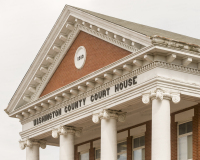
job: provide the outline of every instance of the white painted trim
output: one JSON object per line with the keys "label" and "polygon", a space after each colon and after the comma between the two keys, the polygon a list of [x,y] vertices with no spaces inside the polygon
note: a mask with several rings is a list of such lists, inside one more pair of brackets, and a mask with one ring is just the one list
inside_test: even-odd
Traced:
{"label": "white painted trim", "polygon": [[[190,91],[192,85],[187,87],[183,83],[183,87],[180,82],[173,81],[175,82],[173,84],[171,80],[170,84],[168,80],[165,82],[165,78],[161,77],[156,77],[142,84],[139,84],[133,87],[131,87],[112,96],[107,97],[101,100],[95,102],[82,108],[77,109],[72,112],[65,114],[54,119],[32,128],[24,131],[19,134],[24,138],[29,137],[29,138],[33,138],[37,136],[41,136],[44,134],[45,138],[48,134],[47,133],[51,134],[51,129],[56,126],[61,124],[65,125],[69,125],[74,122],[92,115],[93,112],[95,111],[106,107],[108,109],[116,106],[121,104],[125,102],[136,98],[144,92],[148,91],[156,87],[164,87],[167,89],[174,89],[174,85],[175,85],[177,90],[181,90],[184,95],[184,89],[186,93],[186,95],[188,95],[188,91],[193,92],[192,94],[195,95],[192,90]],[[63,107],[67,104],[62,104],[47,111],[43,112],[43,115],[50,112],[58,108],[59,107]],[[199,93],[198,95],[199,91],[200,87],[196,89],[196,96],[198,99]],[[37,117],[42,115],[42,114],[38,115],[37,116]],[[31,120],[30,118],[29,121]]]}

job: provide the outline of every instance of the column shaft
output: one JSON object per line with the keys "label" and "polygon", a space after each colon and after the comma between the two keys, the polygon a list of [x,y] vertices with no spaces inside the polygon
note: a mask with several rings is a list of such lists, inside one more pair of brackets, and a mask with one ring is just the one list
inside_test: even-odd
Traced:
{"label": "column shaft", "polygon": [[26,147],[26,160],[39,160],[39,145],[34,145],[31,147]]}
{"label": "column shaft", "polygon": [[152,160],[170,160],[171,158],[170,135],[170,101],[166,99],[161,100],[155,99],[152,102]]}
{"label": "column shaft", "polygon": [[60,135],[60,160],[74,160],[74,134],[69,134],[69,133],[66,135]]}
{"label": "column shaft", "polygon": [[117,160],[117,133],[116,124],[117,120],[115,118],[112,118],[108,119],[102,119],[101,122],[101,159],[104,160]]}

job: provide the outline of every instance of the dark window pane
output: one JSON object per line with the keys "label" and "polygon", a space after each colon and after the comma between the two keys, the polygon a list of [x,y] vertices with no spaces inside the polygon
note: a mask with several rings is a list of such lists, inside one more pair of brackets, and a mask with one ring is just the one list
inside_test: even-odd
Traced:
{"label": "dark window pane", "polygon": [[145,144],[145,137],[143,136],[144,137],[140,137],[140,146],[144,146]]}
{"label": "dark window pane", "polygon": [[134,148],[137,148],[145,145],[145,137],[144,136],[134,139]]}
{"label": "dark window pane", "polygon": [[185,134],[186,132],[186,123],[182,124],[180,124],[179,127],[179,135]]}
{"label": "dark window pane", "polygon": [[192,120],[191,122],[187,122],[187,133],[192,132]]}
{"label": "dark window pane", "polygon": [[127,149],[127,142],[125,141],[126,142],[118,143],[117,146],[117,152],[119,153],[123,151],[126,151]]}
{"label": "dark window pane", "polygon": [[99,159],[100,157],[100,149],[98,150],[96,150],[96,159]]}
{"label": "dark window pane", "polygon": [[134,148],[138,148],[139,146],[139,138],[135,138],[137,139],[134,139]]}

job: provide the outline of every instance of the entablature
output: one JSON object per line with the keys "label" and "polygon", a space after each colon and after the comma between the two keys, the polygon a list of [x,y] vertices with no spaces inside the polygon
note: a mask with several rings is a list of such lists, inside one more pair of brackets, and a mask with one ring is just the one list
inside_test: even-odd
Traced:
{"label": "entablature", "polygon": [[[26,104],[23,108],[18,108],[9,115],[14,117],[16,116],[23,121],[29,117],[35,114],[39,114],[51,107],[58,105],[66,101],[72,101],[76,99],[82,99],[87,96],[91,94],[101,90],[107,86],[111,86],[124,80],[124,78],[132,77],[147,72],[147,71],[157,67],[161,67],[166,68],[170,70],[175,70],[180,72],[187,73],[199,76],[200,74],[198,67],[197,59],[200,58],[196,55],[192,57],[192,53],[187,53],[190,58],[194,59],[195,62],[191,62],[188,66],[185,66],[181,63],[184,63],[185,59],[181,59],[181,56],[185,57],[185,53],[182,51],[177,51],[157,46],[150,46],[142,49],[134,54],[129,55],[111,64],[84,77],[65,86],[42,97],[35,101]],[[173,61],[168,62],[168,57],[173,55],[177,55]],[[197,82],[197,86],[199,85]]]}

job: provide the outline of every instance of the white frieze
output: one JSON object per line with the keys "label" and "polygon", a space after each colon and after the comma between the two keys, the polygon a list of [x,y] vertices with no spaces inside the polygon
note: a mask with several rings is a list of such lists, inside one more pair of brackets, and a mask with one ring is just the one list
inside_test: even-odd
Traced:
{"label": "white frieze", "polygon": [[46,147],[46,141],[44,140],[38,140],[28,139],[24,139],[26,140],[21,140],[19,141],[19,145],[22,150],[26,148],[27,147],[33,148],[31,147],[34,145],[39,145],[39,147],[41,147],[43,149],[47,148]]}
{"label": "white frieze", "polygon": [[82,132],[82,128],[78,127],[68,126],[62,126],[62,125],[56,128],[53,128],[52,131],[52,136],[53,138],[57,138],[60,136],[58,135],[63,135],[72,134],[78,137],[80,137]]}
{"label": "white frieze", "polygon": [[93,113],[92,120],[94,123],[99,123],[100,121],[100,119],[107,119],[114,118],[118,120],[120,122],[124,122],[126,117],[126,112],[124,112],[116,110],[106,109],[104,109],[96,113]]}
{"label": "white frieze", "polygon": [[150,100],[157,99],[162,101],[164,99],[172,100],[175,103],[179,103],[180,101],[180,92],[177,92],[164,89],[160,88],[155,88],[157,89],[151,90],[151,91],[147,93],[143,93],[142,98],[142,102],[145,104],[149,104],[150,102]]}

